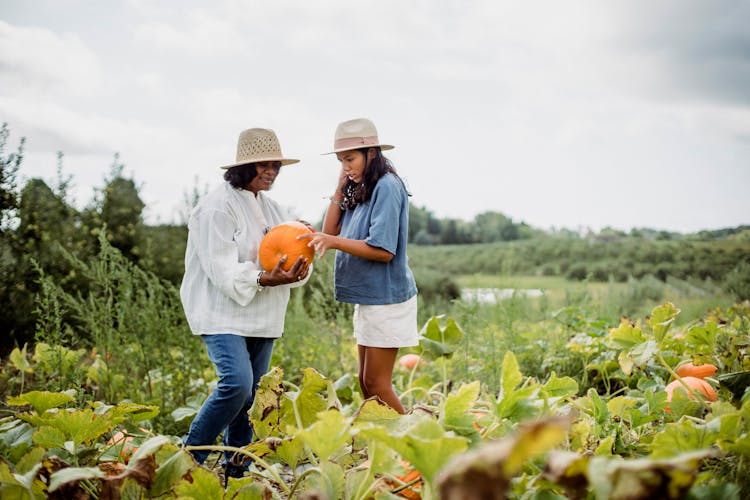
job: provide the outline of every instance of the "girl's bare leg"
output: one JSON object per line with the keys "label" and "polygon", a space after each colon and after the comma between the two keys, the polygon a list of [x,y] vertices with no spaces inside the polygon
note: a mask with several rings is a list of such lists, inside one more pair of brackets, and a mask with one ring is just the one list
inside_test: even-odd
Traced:
{"label": "girl's bare leg", "polygon": [[369,397],[376,395],[393,409],[402,414],[406,413],[397,395],[393,389],[392,378],[393,369],[398,351],[398,348],[380,348],[374,347],[358,346],[360,357],[360,373],[359,377],[362,390]]}
{"label": "girl's bare leg", "polygon": [[366,353],[366,347],[358,344],[358,372],[359,384],[364,400],[372,396],[368,391],[365,382],[364,378]]}

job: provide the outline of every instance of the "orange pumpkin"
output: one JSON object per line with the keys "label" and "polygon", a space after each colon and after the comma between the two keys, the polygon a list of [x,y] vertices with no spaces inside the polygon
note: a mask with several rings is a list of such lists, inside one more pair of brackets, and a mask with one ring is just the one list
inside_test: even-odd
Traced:
{"label": "orange pumpkin", "polygon": [[128,435],[121,431],[117,431],[110,440],[107,441],[107,446],[115,447],[118,452],[119,459],[126,463],[128,463],[132,455],[137,451],[138,447],[131,444],[134,436]]}
{"label": "orange pumpkin", "polygon": [[309,227],[302,223],[293,221],[280,224],[274,227],[265,235],[260,244],[258,254],[259,262],[265,271],[271,271],[285,254],[288,257],[282,267],[287,272],[294,264],[299,256],[308,259],[308,266],[314,257],[314,249],[307,246],[310,240],[306,239],[297,240],[298,236],[312,232]]}
{"label": "orange pumpkin", "polygon": [[[406,469],[406,474],[394,476],[400,481],[407,484],[416,480],[416,482],[408,487],[402,489],[395,493],[396,496],[413,500],[420,500],[421,498],[420,490],[422,485],[421,474],[415,469],[411,468],[411,464],[403,459],[399,459],[400,464]],[[393,489],[398,489],[403,485],[390,481],[389,484]]]}
{"label": "orange pumpkin", "polygon": [[399,366],[407,370],[412,370],[415,366],[424,364],[424,360],[420,356],[416,354],[405,354],[399,358],[398,363]]}
{"label": "orange pumpkin", "polygon": [[[712,386],[702,379],[690,376],[682,377],[682,379],[690,389],[700,392],[708,401],[718,401],[718,395]],[[685,391],[685,389],[679,380],[674,380],[667,385],[665,389],[667,393],[667,400],[668,402],[672,400],[673,393],[676,389]],[[693,394],[688,392],[688,395],[692,400]]]}
{"label": "orange pumpkin", "polygon": [[693,365],[693,363],[687,363],[680,366],[676,369],[676,373],[681,377],[694,377],[702,379],[706,377],[715,375],[717,371],[717,367],[712,364]]}

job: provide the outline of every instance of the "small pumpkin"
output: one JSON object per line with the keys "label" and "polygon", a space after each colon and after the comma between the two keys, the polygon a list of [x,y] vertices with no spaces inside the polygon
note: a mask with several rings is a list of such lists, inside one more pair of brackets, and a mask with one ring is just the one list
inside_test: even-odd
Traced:
{"label": "small pumpkin", "polygon": [[286,272],[292,267],[299,256],[308,259],[308,266],[314,257],[314,249],[308,246],[309,239],[297,240],[298,236],[314,232],[308,226],[300,222],[290,221],[278,225],[270,229],[261,241],[258,252],[259,263],[265,271],[271,271],[285,254],[288,258],[282,266]]}
{"label": "small pumpkin", "polygon": [[112,438],[107,441],[107,446],[114,447],[118,454],[118,458],[127,464],[132,456],[138,449],[138,447],[131,443],[133,436],[127,434],[122,431],[117,431]]}
{"label": "small pumpkin", "polygon": [[[682,377],[682,381],[691,389],[700,393],[709,401],[713,402],[718,400],[718,396],[713,387],[701,378],[688,376]],[[667,385],[665,389],[667,393],[667,402],[672,400],[673,393],[676,389],[685,392],[685,389],[679,380],[674,380]],[[688,397],[692,399],[693,397],[692,393],[687,392]]]}
{"label": "small pumpkin", "polygon": [[399,459],[401,466],[405,468],[406,472],[402,475],[393,476],[403,483],[408,484],[414,482],[414,484],[399,490],[403,486],[399,483],[389,481],[389,485],[393,488],[392,491],[398,489],[399,491],[395,492],[396,497],[406,498],[412,500],[421,500],[421,489],[422,483],[421,474],[417,470],[412,468],[410,463],[402,459]]}
{"label": "small pumpkin", "polygon": [[695,377],[701,379],[715,375],[717,371],[717,367],[712,364],[708,364],[694,365],[690,362],[680,366],[676,369],[676,373],[681,377]]}
{"label": "small pumpkin", "polygon": [[422,366],[425,362],[421,356],[411,353],[410,354],[406,354],[400,357],[398,361],[398,365],[402,368],[408,370],[412,370],[418,365]]}

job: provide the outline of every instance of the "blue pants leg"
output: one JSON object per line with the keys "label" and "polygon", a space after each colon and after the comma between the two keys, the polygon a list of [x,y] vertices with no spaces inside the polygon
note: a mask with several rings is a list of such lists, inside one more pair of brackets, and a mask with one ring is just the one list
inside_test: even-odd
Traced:
{"label": "blue pants leg", "polygon": [[[274,339],[270,338],[251,338],[230,334],[202,335],[210,359],[214,363],[219,380],[215,389],[204,403],[192,423],[188,435],[184,441],[186,445],[213,445],[220,433],[224,432],[223,443],[228,446],[243,447],[252,441],[253,433],[247,413],[252,404],[259,379],[268,371]],[[197,462],[202,464],[210,452],[201,450],[192,452]],[[227,458],[232,453],[226,453]]]}

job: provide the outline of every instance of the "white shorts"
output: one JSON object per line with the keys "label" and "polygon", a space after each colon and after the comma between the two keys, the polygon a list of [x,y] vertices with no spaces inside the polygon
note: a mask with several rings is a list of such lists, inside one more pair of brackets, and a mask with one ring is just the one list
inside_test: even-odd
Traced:
{"label": "white shorts", "polygon": [[355,304],[353,319],[354,334],[358,345],[370,347],[395,348],[415,346],[419,344],[417,324],[417,295],[402,303],[383,305],[371,305]]}

